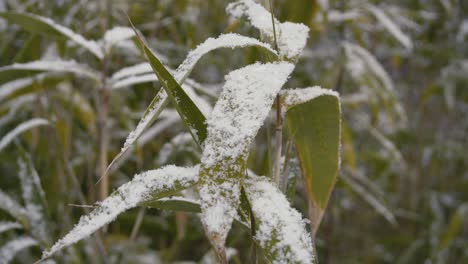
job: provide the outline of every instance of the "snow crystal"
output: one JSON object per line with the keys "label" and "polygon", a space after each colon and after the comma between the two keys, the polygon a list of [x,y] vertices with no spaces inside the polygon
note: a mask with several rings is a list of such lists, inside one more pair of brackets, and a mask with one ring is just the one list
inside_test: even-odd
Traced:
{"label": "snow crystal", "polygon": [[32,119],[22,123],[16,127],[3,137],[0,141],[0,151],[4,149],[14,138],[23,132],[33,128],[37,126],[45,125],[49,125],[49,121],[45,119],[39,118],[35,118],[33,119]]}
{"label": "snow crystal", "polygon": [[[307,42],[309,28],[303,24],[292,23],[290,22],[281,23],[276,19],[274,19],[277,36],[278,48],[280,52],[280,55],[289,58],[295,58],[300,55]],[[236,18],[239,18],[245,15],[253,26],[257,28],[271,40],[275,39],[274,38],[273,26],[271,18],[271,13],[259,4],[251,0],[240,0],[228,5],[226,9],[229,14]]]}
{"label": "snow crystal", "polygon": [[199,188],[202,204],[202,221],[209,236],[216,245],[223,245],[235,214],[240,194],[240,180],[236,176],[243,173],[245,169],[245,161],[248,155],[249,146],[270,110],[276,95],[286,81],[294,67],[291,63],[281,62],[282,63],[254,64],[232,72],[226,76],[226,81],[224,89],[219,98],[207,123],[208,136],[205,142],[200,173],[202,181]]}
{"label": "snow crystal", "polygon": [[339,98],[339,94],[335,91],[328,89],[324,89],[318,86],[313,87],[297,89],[293,89],[285,90],[281,92],[286,108],[288,108],[300,104],[305,103],[317,97],[324,95],[331,95]]}
{"label": "snow crystal", "polygon": [[14,229],[21,229],[22,227],[22,225],[16,222],[11,222],[1,221],[0,224],[0,234],[6,231]]}
{"label": "snow crystal", "polygon": [[159,169],[145,172],[136,175],[133,180],[123,185],[109,197],[99,203],[99,207],[88,215],[81,217],[78,224],[64,237],[55,243],[55,244],[50,250],[43,253],[43,258],[46,258],[65,247],[70,245],[90,235],[101,227],[113,221],[121,213],[132,208],[145,201],[156,199],[161,193],[165,193],[188,187],[194,185],[198,179],[198,167],[193,167],[187,168],[172,166],[163,167]]}
{"label": "snow crystal", "polygon": [[314,258],[312,244],[310,236],[306,229],[306,222],[298,211],[291,207],[286,197],[265,177],[249,176],[245,181],[245,190],[251,204],[252,210],[257,220],[258,224],[255,238],[263,249],[267,249],[267,254],[275,257],[272,263],[314,263]]}
{"label": "snow crystal", "polygon": [[0,263],[10,263],[10,261],[14,258],[17,253],[26,248],[33,246],[38,245],[38,242],[32,238],[26,236],[22,236],[17,238],[6,243],[0,250]]}

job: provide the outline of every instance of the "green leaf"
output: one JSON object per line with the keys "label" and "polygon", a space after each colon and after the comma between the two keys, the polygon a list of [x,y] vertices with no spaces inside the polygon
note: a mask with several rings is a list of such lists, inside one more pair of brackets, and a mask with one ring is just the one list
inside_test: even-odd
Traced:
{"label": "green leaf", "polygon": [[58,83],[64,80],[64,76],[55,76],[44,73],[46,74],[41,74],[31,77],[17,79],[13,81],[0,85],[0,101],[4,101],[13,99],[25,94],[38,93],[44,90],[55,88]]}
{"label": "green leaf", "polygon": [[98,58],[101,59],[104,57],[102,49],[95,41],[87,40],[82,36],[74,32],[70,29],[56,23],[52,20],[48,18],[29,13],[9,12],[0,12],[0,17],[8,20],[9,22],[17,24],[21,26],[27,30],[33,33],[49,36],[60,39],[66,38],[80,45],[88,50]]}
{"label": "green leaf", "polygon": [[0,263],[5,264],[10,263],[18,253],[27,248],[38,245],[37,241],[34,239],[30,237],[26,236],[21,236],[11,240],[5,244],[0,248]]}
{"label": "green leaf", "polygon": [[143,48],[152,68],[157,76],[166,92],[171,99],[181,117],[195,141],[200,145],[203,143],[207,136],[206,123],[206,118],[200,110],[195,104],[193,100],[189,97],[185,91],[174,78],[172,75],[147,46],[143,44]]}
{"label": "green leaf", "polygon": [[283,96],[283,100],[287,109],[286,118],[287,127],[291,137],[295,143],[303,174],[309,202],[311,206],[309,213],[314,235],[319,225],[336,180],[340,161],[340,156],[339,152],[341,128],[341,114],[339,97],[337,93],[330,90],[324,89],[317,87],[302,89],[286,90]]}
{"label": "green leaf", "polygon": [[172,195],[183,189],[193,186],[198,180],[198,166],[187,168],[172,166],[173,165],[135,175],[133,180],[121,186],[107,198],[103,201],[88,215],[81,217],[79,221],[71,231],[61,239],[54,244],[51,249],[43,253],[43,259],[47,258],[58,251],[83,239],[95,232],[101,227],[113,221],[120,214],[132,208],[134,208],[146,202]]}

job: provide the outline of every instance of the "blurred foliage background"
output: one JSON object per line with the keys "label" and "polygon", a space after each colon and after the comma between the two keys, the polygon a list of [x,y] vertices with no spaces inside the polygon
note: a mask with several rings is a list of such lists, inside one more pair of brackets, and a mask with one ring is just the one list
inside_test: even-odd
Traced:
{"label": "blurred foliage background", "polygon": [[[468,63],[468,2],[461,0],[354,1],[334,0],[274,0],[274,13],[282,21],[302,22],[311,28],[308,44],[287,86],[302,87],[318,85],[339,91],[342,96],[343,122],[341,172],[316,240],[319,263],[468,263]],[[81,195],[87,205],[99,201],[99,187],[96,183],[99,175],[100,132],[103,96],[95,82],[69,74],[58,74],[51,78],[10,94],[5,91],[8,76],[0,82],[0,138],[24,121],[34,118],[43,118],[53,121],[51,126],[39,127],[22,134],[17,141],[0,151],[0,190],[22,204],[18,159],[22,154],[21,146],[28,152],[44,188],[50,239],[14,258],[13,263],[31,263],[39,258],[41,250],[71,229],[85,209],[70,204],[82,204]],[[207,38],[230,32],[258,37],[257,32],[240,21],[231,20],[224,11],[228,1],[212,0],[107,0],[0,0],[0,11],[28,12],[47,17],[91,39],[99,40],[109,28],[129,25],[125,12],[168,66],[176,68],[190,50]],[[137,209],[123,214],[100,235],[107,250],[105,258],[96,253],[96,245],[93,239],[78,244],[55,259],[59,263],[169,263],[179,261],[208,261],[209,244],[197,217],[186,213]],[[107,77],[122,68],[145,61],[139,52],[124,46],[113,49],[105,66],[88,52],[63,40],[34,34],[0,18],[0,66],[58,57],[88,65]],[[200,157],[199,151],[189,140],[181,122],[168,115],[166,119],[158,120],[127,157],[110,174],[110,190],[128,181],[135,173],[173,163],[181,166],[196,164]],[[106,117],[108,145],[105,155],[109,161],[119,152],[128,133],[133,129],[159,88],[158,83],[144,83],[109,91]],[[241,50],[220,50],[203,59],[190,76],[205,89],[196,91],[210,104],[214,104],[225,74],[244,65],[264,58],[254,47]],[[251,168],[259,174],[271,175],[271,146],[275,122],[273,114],[259,135],[250,159]],[[235,226],[228,239],[228,246],[237,250],[232,263],[249,263],[250,242],[246,243],[249,234]],[[26,227],[0,233],[0,248],[19,236],[34,234]],[[298,180],[295,206],[307,216],[302,183]],[[292,173],[300,174],[296,160],[292,157]],[[11,221],[11,215],[0,212],[0,221]],[[138,215],[144,214],[141,228],[136,230]]]}

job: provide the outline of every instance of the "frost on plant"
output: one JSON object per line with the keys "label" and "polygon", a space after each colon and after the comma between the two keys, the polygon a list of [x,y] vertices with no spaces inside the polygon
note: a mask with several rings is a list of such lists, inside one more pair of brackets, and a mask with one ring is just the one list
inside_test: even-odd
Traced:
{"label": "frost on plant", "polygon": [[290,206],[289,202],[279,189],[272,184],[267,178],[250,175],[245,180],[245,190],[251,205],[252,211],[258,223],[256,233],[255,239],[265,251],[272,263],[313,263],[314,259],[311,238],[306,229],[306,221],[302,219],[301,214]]}
{"label": "frost on plant", "polygon": [[[289,59],[293,59],[299,56],[306,44],[308,36],[309,28],[302,24],[287,22],[281,23],[276,19],[274,19],[275,23],[276,38],[280,55]],[[228,5],[226,11],[235,18],[239,18],[243,16],[247,17],[253,26],[260,30],[260,32],[272,42],[273,42],[275,37],[271,17],[271,13],[259,4],[251,0],[240,0]]]}
{"label": "frost on plant", "polygon": [[246,160],[251,142],[264,121],[273,103],[275,97],[292,71],[294,66],[290,63],[282,62],[283,63],[254,64],[232,72],[227,75],[224,89],[219,98],[210,117],[207,121],[208,127],[208,134],[202,156],[202,165],[200,169],[200,181],[199,189],[201,198],[202,214],[202,221],[211,241],[217,250],[223,250],[225,240],[236,213],[240,195],[240,186],[246,167]]}
{"label": "frost on plant", "polygon": [[46,258],[63,248],[89,236],[103,226],[111,222],[120,214],[139,205],[140,203],[169,195],[182,189],[188,188],[196,183],[198,179],[198,167],[184,168],[170,165],[162,168],[141,173],[135,176],[133,180],[119,187],[110,197],[99,203],[97,208],[88,215],[82,217],[76,226],[64,237],[55,243],[55,245],[49,250],[44,252],[43,258]]}

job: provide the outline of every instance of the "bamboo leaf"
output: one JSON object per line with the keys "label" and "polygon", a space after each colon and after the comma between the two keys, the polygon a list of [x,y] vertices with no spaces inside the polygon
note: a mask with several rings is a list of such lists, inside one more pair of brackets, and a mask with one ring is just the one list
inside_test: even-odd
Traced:
{"label": "bamboo leaf", "polygon": [[335,183],[339,167],[340,159],[339,151],[341,128],[341,114],[339,96],[336,92],[318,87],[313,87],[304,89],[286,90],[283,95],[283,100],[287,109],[286,118],[288,130],[292,139],[294,140],[300,161],[308,197],[311,206],[309,212],[313,234],[317,231],[319,225],[328,201],[330,195]]}
{"label": "bamboo leaf", "polygon": [[27,248],[38,245],[38,242],[34,239],[30,237],[25,236],[21,236],[9,241],[4,245],[0,249],[0,263],[5,264],[10,263],[19,252]]}
{"label": "bamboo leaf", "polygon": [[0,139],[0,151],[1,151],[14,140],[17,136],[26,131],[36,127],[39,126],[50,125],[49,121],[45,119],[39,118],[34,118],[32,119],[24,122],[20,124]]}
{"label": "bamboo leaf", "polygon": [[[253,46],[257,46],[262,48],[270,54],[277,54],[269,45],[252,38],[235,34],[224,34],[216,38],[210,38],[189,53],[187,57],[173,74],[178,83],[183,84],[199,60],[208,53],[214,50],[222,48],[239,48]],[[161,89],[152,101],[134,130],[130,132],[120,152],[112,161],[108,167],[107,172],[113,166],[136,141],[142,134],[160,114],[168,103],[168,95],[165,89]],[[159,80],[154,74],[150,75],[144,74],[153,71],[150,64],[140,64],[125,68],[115,73],[111,78],[114,88],[121,86]]]}
{"label": "bamboo leaf", "polygon": [[21,78],[29,77],[36,74],[45,72],[72,73],[78,76],[87,77],[97,82],[101,81],[100,80],[99,74],[85,65],[80,64],[74,61],[54,60],[41,60],[24,63],[16,63],[11,65],[0,67],[0,83],[9,82]]}
{"label": "bamboo leaf", "polygon": [[23,148],[19,146],[20,157],[18,158],[19,178],[21,183],[23,200],[25,204],[26,214],[30,224],[32,234],[38,239],[47,243],[50,241],[50,234],[47,226],[48,220],[45,196],[40,180],[39,176],[30,157]]}
{"label": "bamboo leaf", "polygon": [[[251,0],[239,0],[229,4],[226,9],[229,14],[235,18],[239,18],[245,15],[252,25],[256,28],[273,43],[276,38],[280,57],[285,57],[288,59],[297,59],[306,45],[309,31],[309,28],[303,24],[287,22],[281,23],[275,18],[273,19],[275,24],[275,30],[273,30],[272,16],[270,12],[266,10],[263,6]],[[277,31],[275,36],[273,32]]]}
{"label": "bamboo leaf", "polygon": [[223,90],[207,122],[208,126],[208,136],[203,149],[199,188],[202,210],[201,218],[208,237],[220,258],[225,259],[224,243],[233,220],[237,214],[236,211],[239,204],[240,194],[240,183],[246,170],[246,163],[251,143],[269,113],[275,97],[294,68],[292,64],[285,62],[280,63],[254,64],[232,72],[226,76],[226,82]]}
{"label": "bamboo leaf", "polygon": [[53,247],[43,253],[43,259],[47,258],[58,251],[87,237],[96,231],[101,227],[111,222],[120,214],[145,202],[171,195],[181,190],[196,184],[198,177],[198,166],[187,168],[172,166],[173,165],[135,175],[133,180],[121,186],[110,196],[103,201],[88,215],[81,217],[77,225],[66,235],[52,246]]}
{"label": "bamboo leaf", "polygon": [[88,40],[82,36],[74,32],[68,28],[58,24],[52,20],[48,18],[33,14],[28,13],[10,12],[0,12],[0,17],[8,20],[9,22],[17,24],[21,26],[30,32],[50,36],[56,38],[65,38],[70,40],[80,45],[89,51],[97,57],[97,58],[102,59],[104,55],[102,50],[100,46],[94,41]]}
{"label": "bamboo leaf", "polygon": [[173,197],[169,198],[162,198],[154,201],[150,201],[143,204],[141,205],[151,208],[155,208],[163,210],[180,211],[186,212],[199,213],[201,212],[200,203],[197,201],[190,199],[189,199],[182,197]]}
{"label": "bamboo leaf", "polygon": [[245,190],[257,223],[255,239],[260,246],[268,259],[272,263],[314,263],[314,257],[312,244],[310,235],[306,229],[306,222],[298,211],[292,208],[287,199],[281,191],[265,177],[261,177],[249,175],[246,179],[244,183]]}
{"label": "bamboo leaf", "polygon": [[4,211],[10,215],[18,221],[24,226],[29,227],[29,223],[26,214],[27,214],[25,209],[12,198],[1,190],[0,191],[0,210]]}
{"label": "bamboo leaf", "polygon": [[21,229],[22,227],[22,225],[20,223],[16,222],[4,221],[0,221],[0,234],[7,231],[14,229]]}

